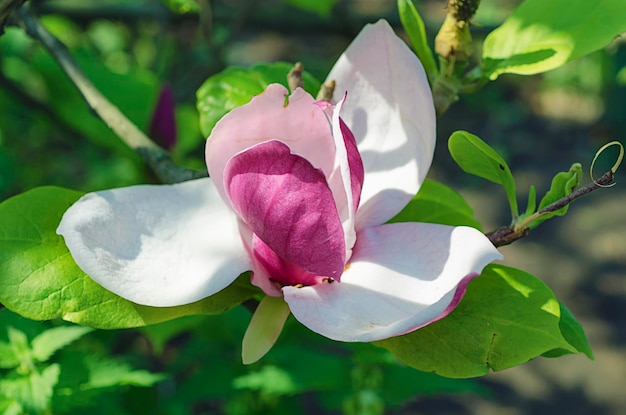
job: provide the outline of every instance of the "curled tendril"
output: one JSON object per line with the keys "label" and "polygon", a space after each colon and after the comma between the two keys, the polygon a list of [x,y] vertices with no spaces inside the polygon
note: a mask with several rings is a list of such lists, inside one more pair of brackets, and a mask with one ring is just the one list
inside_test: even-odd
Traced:
{"label": "curled tendril", "polygon": [[618,141],[612,141],[602,146],[596,153],[590,167],[590,176],[593,182],[600,187],[604,187],[606,188],[614,186],[616,183],[614,182],[610,184],[604,185],[597,182],[593,175],[593,171],[594,165],[600,154],[606,150],[609,147],[616,145],[620,148],[618,157],[615,163],[610,170],[613,175],[620,166],[624,156],[624,146]]}

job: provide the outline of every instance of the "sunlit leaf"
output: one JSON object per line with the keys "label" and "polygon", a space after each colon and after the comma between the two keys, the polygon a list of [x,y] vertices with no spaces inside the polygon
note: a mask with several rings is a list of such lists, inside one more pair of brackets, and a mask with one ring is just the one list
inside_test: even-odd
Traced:
{"label": "sunlit leaf", "polygon": [[44,187],[35,189],[7,200],[0,204],[0,302],[11,310],[27,318],[38,320],[46,320],[60,317],[68,321],[97,328],[117,328],[141,326],[193,314],[215,314],[223,312],[249,298],[257,292],[249,283],[249,275],[244,274],[227,288],[212,296],[188,305],[160,308],[137,305],[106,290],[89,278],[74,262],[63,240],[55,231],[64,211],[82,195],[77,192],[55,187]]}
{"label": "sunlit leaf", "polygon": [[0,380],[0,394],[13,399],[29,412],[40,413],[49,408],[54,386],[57,384],[60,372],[60,368],[59,364],[53,364],[44,368],[41,372],[35,371],[22,375],[14,373]]}
{"label": "sunlit leaf", "polygon": [[151,386],[160,381],[164,380],[166,376],[162,374],[153,373],[143,370],[138,370],[134,369],[128,364],[108,358],[91,357],[84,359],[88,369],[89,377],[87,382],[80,387],[84,390],[96,389],[116,386],[127,385],[146,387]]}
{"label": "sunlit leaf", "polygon": [[474,217],[473,210],[461,196],[452,189],[440,183],[430,179],[426,179],[422,185],[418,193],[407,205],[403,210],[390,220],[390,222],[420,222],[435,223],[456,226],[466,225],[481,230],[481,225]]}
{"label": "sunlit leaf", "polygon": [[20,362],[16,355],[16,354],[11,344],[4,342],[0,342],[0,368],[5,369],[15,368],[15,367],[19,366]]}
{"label": "sunlit leaf", "polygon": [[[593,351],[590,346],[586,335],[582,327],[570,311],[566,308],[564,304],[560,303],[561,318],[559,324],[561,332],[570,345],[572,345],[578,352],[583,353],[590,359],[594,359]],[[543,354],[544,357],[558,357],[570,353],[570,350],[558,349],[554,349]]]}
{"label": "sunlit leaf", "polygon": [[[200,125],[202,134],[207,137],[218,120],[231,110],[249,102],[253,96],[262,93],[269,84],[278,83],[287,86],[287,75],[294,65],[287,63],[280,62],[271,64],[261,64],[248,68],[231,67],[207,79],[197,91],[197,108],[200,115]],[[320,87],[320,82],[305,71],[303,75],[304,89],[315,97]]]}
{"label": "sunlit leaf", "polygon": [[507,196],[513,218],[518,218],[518,207],[515,190],[515,182],[511,172],[508,166],[502,157],[485,142],[475,135],[465,131],[456,131],[450,137],[448,143],[448,147],[451,154],[456,163],[466,172],[483,178],[503,186]]}
{"label": "sunlit leaf", "polygon": [[486,37],[483,48],[483,64],[486,76],[493,80],[503,73],[532,74],[544,72],[558,67],[570,61],[606,46],[618,35],[626,31],[626,3],[622,0],[596,0],[592,2],[585,0],[525,0],[503,24]]}
{"label": "sunlit leaf", "polygon": [[286,395],[295,393],[297,388],[289,373],[278,367],[271,365],[265,365],[260,370],[248,373],[233,380],[233,387],[237,389],[244,389],[259,390],[269,394],[282,395]]}
{"label": "sunlit leaf", "polygon": [[73,326],[63,326],[49,329],[36,336],[32,341],[32,349],[34,357],[41,362],[45,362],[47,360],[58,350],[66,346],[91,331],[91,329],[87,327]]}
{"label": "sunlit leaf", "polygon": [[6,398],[0,396],[0,413],[4,415],[19,415],[23,413],[23,409],[17,400]]}
{"label": "sunlit leaf", "polygon": [[398,0],[397,5],[401,22],[405,31],[409,37],[413,49],[424,67],[429,79],[432,81],[438,72],[432,51],[428,44],[426,36],[425,26],[423,20],[414,5],[412,0]]}
{"label": "sunlit leaf", "polygon": [[567,341],[560,329],[560,306],[550,289],[542,282],[533,276],[520,270],[499,265],[489,265],[480,276],[476,278],[469,284],[465,297],[454,311],[443,319],[411,333],[374,343],[390,350],[398,359],[419,370],[454,378],[465,378],[485,375],[490,370],[498,371],[516,366],[554,349],[560,349],[568,353],[575,353],[579,350]]}

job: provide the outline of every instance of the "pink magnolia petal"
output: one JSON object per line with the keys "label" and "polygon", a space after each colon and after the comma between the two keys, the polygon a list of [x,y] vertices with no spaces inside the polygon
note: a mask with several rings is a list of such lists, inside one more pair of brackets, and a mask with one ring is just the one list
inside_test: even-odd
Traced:
{"label": "pink magnolia petal", "polygon": [[254,244],[255,235],[247,224],[240,220],[238,220],[240,234],[246,250],[252,262],[252,270],[251,283],[256,286],[262,289],[267,295],[275,297],[282,297],[282,291],[272,279],[268,272],[256,257],[253,246]]}
{"label": "pink magnolia petal", "polygon": [[[322,106],[331,119],[333,136],[335,143],[336,152],[334,169],[328,180],[335,199],[344,231],[346,251],[346,258],[350,258],[353,246],[356,241],[355,219],[364,177],[364,171],[362,162],[353,134],[339,116],[348,95],[344,95],[343,99],[334,107],[329,104]],[[321,107],[324,103],[318,103]]]}
{"label": "pink magnolia petal", "polygon": [[206,148],[206,158],[208,170],[224,200],[228,201],[223,185],[223,173],[227,163],[233,156],[257,144],[272,140],[278,140],[288,145],[292,152],[305,158],[316,168],[321,169],[328,177],[333,169],[335,152],[332,134],[324,111],[316,105],[314,99],[303,90],[298,88],[290,97],[286,88],[277,84],[272,84],[261,94],[253,98],[250,103],[232,110],[217,123],[207,141]]}
{"label": "pink magnolia petal", "polygon": [[297,265],[279,256],[266,244],[258,237],[254,234],[253,239],[253,254],[258,263],[267,274],[271,281],[275,281],[283,285],[296,285],[300,284],[307,285],[313,285],[324,281],[326,277],[310,273],[306,271]]}
{"label": "pink magnolia petal", "polygon": [[[345,251],[344,236],[334,200],[323,173],[313,167],[307,160],[290,152],[289,147],[278,141],[269,141],[255,146],[233,157],[227,165],[224,174],[224,180],[228,197],[239,216],[250,228],[253,233],[279,257],[301,268],[307,273],[339,279],[345,262]],[[293,283],[293,281],[280,281],[284,273],[270,276],[283,284]],[[263,255],[263,252],[255,252],[255,255]]]}
{"label": "pink magnolia petal", "polygon": [[384,223],[400,211],[417,192],[427,173],[431,163],[436,140],[434,105],[426,76],[421,64],[412,51],[395,34],[387,22],[381,20],[374,24],[366,26],[339,59],[326,79],[336,81],[335,97],[339,97],[347,90],[349,97],[342,109],[341,116],[354,134],[362,157],[366,176],[364,181],[356,225],[357,229]]}
{"label": "pink magnolia petal", "polygon": [[486,264],[502,257],[484,235],[473,228],[417,223],[393,223],[366,229],[359,233],[352,259],[344,273],[340,283],[325,283],[303,288],[283,287],[285,299],[295,317],[312,330],[332,339],[343,341],[373,341],[391,337],[416,329],[440,318],[451,311],[461,297],[469,277],[479,273]]}
{"label": "pink magnolia petal", "polygon": [[193,302],[214,294],[226,287],[241,273],[252,268],[238,233],[236,216],[221,200],[209,178],[172,185],[143,185],[91,193],[83,197],[66,211],[57,230],[63,237],[75,261],[84,272],[105,288],[135,303],[153,306],[174,306]]}

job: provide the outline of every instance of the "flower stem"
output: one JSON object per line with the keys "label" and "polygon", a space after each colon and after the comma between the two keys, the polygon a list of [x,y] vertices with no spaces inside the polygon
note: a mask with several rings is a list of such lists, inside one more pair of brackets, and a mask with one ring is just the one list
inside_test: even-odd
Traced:
{"label": "flower stem", "polygon": [[573,202],[575,200],[599,188],[608,186],[613,182],[614,174],[614,170],[610,170],[598,179],[545,207],[533,214],[529,216],[522,221],[508,227],[500,228],[486,234],[490,241],[497,247],[507,245],[528,235],[530,231],[529,227],[531,223],[547,213],[554,212]]}

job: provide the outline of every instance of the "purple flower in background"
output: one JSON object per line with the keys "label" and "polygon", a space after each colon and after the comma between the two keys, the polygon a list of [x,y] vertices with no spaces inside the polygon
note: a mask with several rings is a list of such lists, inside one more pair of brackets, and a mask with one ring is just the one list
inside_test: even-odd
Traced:
{"label": "purple flower in background", "polygon": [[149,131],[149,135],[158,145],[167,150],[171,149],[175,146],[177,138],[175,111],[176,105],[172,89],[168,84],[164,84],[161,89],[150,124]]}

